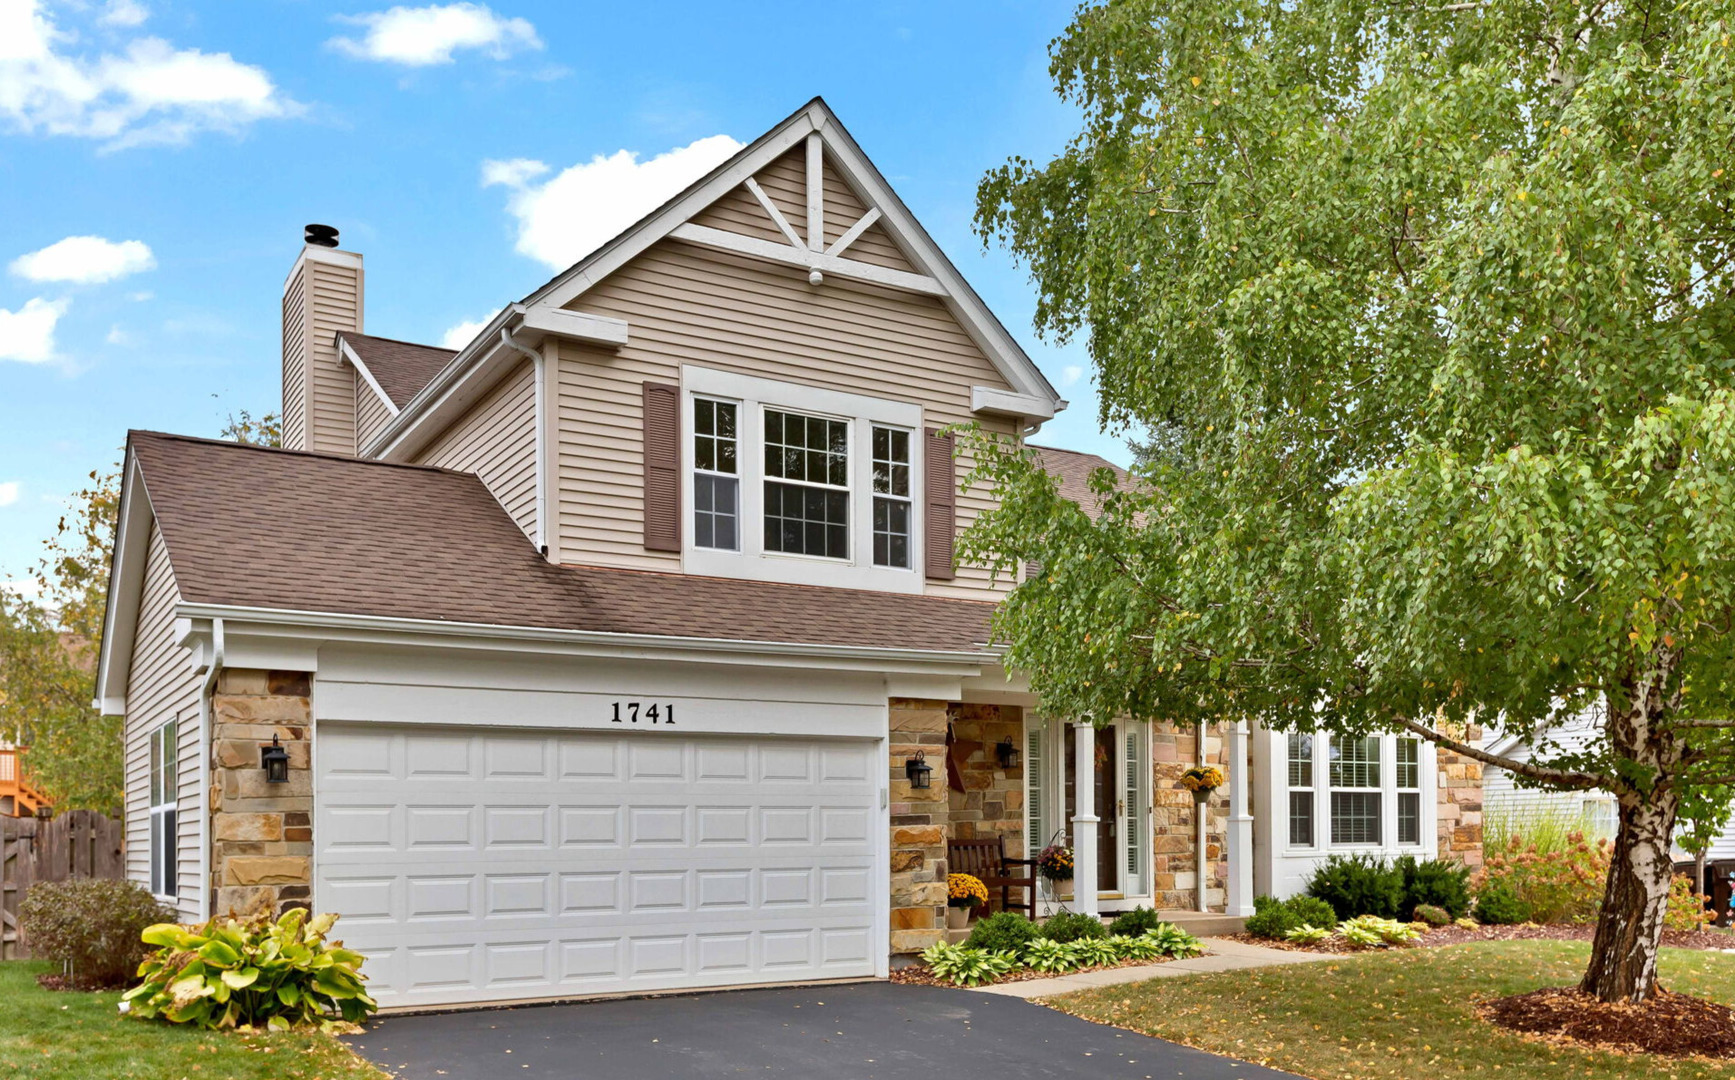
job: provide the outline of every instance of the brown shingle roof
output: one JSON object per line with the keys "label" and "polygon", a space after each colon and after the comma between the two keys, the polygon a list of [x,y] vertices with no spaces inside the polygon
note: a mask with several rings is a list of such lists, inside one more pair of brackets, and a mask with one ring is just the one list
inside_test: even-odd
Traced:
{"label": "brown shingle roof", "polygon": [[936,651],[980,651],[992,603],[546,563],[477,477],[470,474],[146,432],[131,432],[129,444],[163,535],[183,600],[195,603],[645,635]]}
{"label": "brown shingle roof", "polygon": [[1119,483],[1124,486],[1130,476],[1126,470],[1097,455],[1051,447],[1031,445],[1030,449],[1036,451],[1044,470],[1057,478],[1060,495],[1077,503],[1094,519],[1101,511],[1100,499],[1089,487],[1089,477],[1097,469],[1106,467],[1114,471]]}
{"label": "brown shingle roof", "polygon": [[453,350],[349,332],[343,332],[338,335],[358,356],[396,407],[402,408],[458,354]]}

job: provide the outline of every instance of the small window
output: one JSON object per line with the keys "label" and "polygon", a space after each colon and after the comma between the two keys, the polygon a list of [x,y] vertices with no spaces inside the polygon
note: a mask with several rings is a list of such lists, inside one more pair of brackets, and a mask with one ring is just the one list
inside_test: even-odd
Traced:
{"label": "small window", "polygon": [[149,743],[150,781],[149,839],[150,845],[150,891],[160,896],[172,896],[176,893],[177,853],[176,809],[178,752],[177,721],[171,720],[151,734]]}
{"label": "small window", "polygon": [[1331,842],[1335,845],[1379,844],[1381,840],[1381,793],[1380,740],[1376,737],[1331,739],[1330,787]]}
{"label": "small window", "polygon": [[733,551],[739,549],[739,503],[737,403],[694,398],[694,482],[693,486],[694,544],[699,547]]}
{"label": "small window", "polygon": [[878,566],[906,569],[910,568],[911,500],[911,439],[908,431],[875,426],[872,430],[873,514],[873,564]]}
{"label": "small window", "polygon": [[766,409],[764,413],[765,438],[764,453],[765,475],[764,548],[769,551],[843,559],[849,558],[848,425],[846,421]]}
{"label": "small window", "polygon": [[1289,794],[1289,842],[1292,847],[1312,847],[1315,842],[1314,830],[1313,751],[1314,736],[1308,734],[1289,734],[1288,739],[1287,763]]}
{"label": "small window", "polygon": [[1420,742],[1413,738],[1398,738],[1396,742],[1397,826],[1399,844],[1416,845],[1422,842],[1420,779]]}

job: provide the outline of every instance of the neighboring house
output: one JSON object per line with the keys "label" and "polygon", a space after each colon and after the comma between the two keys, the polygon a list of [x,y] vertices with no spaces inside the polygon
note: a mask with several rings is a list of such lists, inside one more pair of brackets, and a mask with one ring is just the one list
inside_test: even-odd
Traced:
{"label": "neighboring house", "polygon": [[[1026,684],[989,641],[989,615],[1015,583],[953,560],[953,540],[993,496],[957,486],[968,467],[946,427],[969,421],[1010,439],[1029,436],[1066,404],[931,240],[822,101],[814,100],[659,209],[501,314],[457,353],[364,334],[362,259],[313,229],[283,288],[283,451],[147,432],[130,434],[99,690],[105,712],[126,715],[129,874],[193,917],[303,905],[342,913],[341,936],[368,955],[373,992],[386,1005],[474,1002],[878,975],[943,934],[947,840],[1003,835],[1011,855],[1077,830],[1098,865],[1076,907],[1192,906],[1194,805],[1175,779],[1196,758],[1194,732],[1125,721],[1099,731],[1039,716]],[[1471,822],[1435,805],[1453,765],[1392,739],[1317,749],[1314,795],[1251,782],[1288,740],[1243,728],[1204,739],[1233,782],[1209,807],[1208,901],[1245,914],[1254,878],[1341,850],[1453,851]],[[1082,505],[1098,457],[1042,448],[1043,461]],[[1254,845],[1251,807],[1278,806],[1283,837]],[[911,784],[912,763],[934,767],[931,787]]]}
{"label": "neighboring house", "polygon": [[0,816],[31,817],[52,806],[51,800],[26,779],[23,763],[25,749],[5,741],[0,741]]}

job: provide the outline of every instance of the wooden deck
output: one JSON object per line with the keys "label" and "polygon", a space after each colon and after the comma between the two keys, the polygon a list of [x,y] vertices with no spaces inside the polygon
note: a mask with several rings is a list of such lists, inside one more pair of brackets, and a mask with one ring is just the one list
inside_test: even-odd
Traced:
{"label": "wooden deck", "polygon": [[24,778],[21,767],[22,750],[10,748],[0,748],[0,816],[19,817],[34,817],[40,808],[50,805],[50,801]]}

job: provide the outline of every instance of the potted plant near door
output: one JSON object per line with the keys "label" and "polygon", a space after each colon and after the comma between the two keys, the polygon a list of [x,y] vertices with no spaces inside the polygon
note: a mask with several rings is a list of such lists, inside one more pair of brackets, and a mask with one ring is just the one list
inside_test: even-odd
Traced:
{"label": "potted plant near door", "polygon": [[1060,844],[1050,844],[1039,853],[1035,861],[1037,871],[1048,891],[1050,900],[1057,899],[1059,892],[1059,883],[1070,882],[1074,879],[1074,856],[1070,847]]}
{"label": "potted plant near door", "polygon": [[1213,792],[1225,782],[1224,772],[1215,766],[1193,766],[1183,772],[1180,778],[1181,785],[1192,793],[1195,803],[1202,804],[1208,801]]}
{"label": "potted plant near door", "polygon": [[948,909],[947,924],[949,929],[961,930],[968,928],[974,909],[988,904],[988,895],[986,887],[980,879],[971,874],[953,873],[948,875]]}

